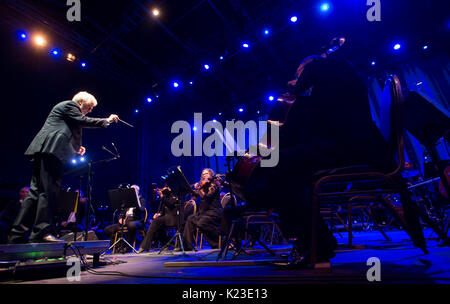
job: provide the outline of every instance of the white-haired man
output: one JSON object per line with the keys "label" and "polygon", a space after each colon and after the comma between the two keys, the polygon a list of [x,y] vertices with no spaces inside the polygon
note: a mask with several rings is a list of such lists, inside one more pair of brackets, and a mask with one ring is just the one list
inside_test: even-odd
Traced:
{"label": "white-haired man", "polygon": [[33,164],[33,173],[29,193],[23,202],[19,213],[14,222],[9,238],[9,243],[22,243],[27,241],[26,232],[30,231],[30,242],[51,242],[60,241],[53,236],[54,231],[53,214],[56,204],[56,199],[60,186],[64,165],[76,154],[83,155],[86,150],[81,144],[82,128],[87,127],[93,128],[100,127],[106,128],[110,123],[118,121],[119,117],[113,114],[106,118],[91,118],[86,116],[97,104],[95,97],[86,92],[79,92],[70,100],[61,102],[54,106],[47,118],[42,128],[35,137],[24,154],[30,158]]}

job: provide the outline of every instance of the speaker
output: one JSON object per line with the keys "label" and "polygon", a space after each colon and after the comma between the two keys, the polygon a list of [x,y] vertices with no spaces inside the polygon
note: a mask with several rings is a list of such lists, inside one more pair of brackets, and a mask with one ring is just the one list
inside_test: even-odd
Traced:
{"label": "speaker", "polygon": [[[73,242],[74,240],[74,232],[63,235],[62,237],[59,237],[67,242]],[[98,238],[93,230],[89,231],[88,232],[87,240],[89,241],[98,240]],[[83,231],[84,232],[77,233],[76,242],[84,241],[85,232]]]}

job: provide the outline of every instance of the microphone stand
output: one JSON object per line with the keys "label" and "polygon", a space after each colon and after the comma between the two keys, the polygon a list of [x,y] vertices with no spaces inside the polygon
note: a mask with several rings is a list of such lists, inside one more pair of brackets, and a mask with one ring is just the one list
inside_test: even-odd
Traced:
{"label": "microphone stand", "polygon": [[88,175],[87,187],[88,185],[87,194],[88,194],[85,209],[85,226],[84,241],[87,241],[88,237],[89,224],[90,210],[92,207],[92,202],[93,174],[94,176],[93,166],[100,164],[104,164],[120,158],[120,156],[114,144],[113,145],[116,151],[116,154],[115,154],[103,146],[102,149],[108,152],[114,156],[114,157],[93,162],[93,161],[88,162],[88,170],[87,177]]}

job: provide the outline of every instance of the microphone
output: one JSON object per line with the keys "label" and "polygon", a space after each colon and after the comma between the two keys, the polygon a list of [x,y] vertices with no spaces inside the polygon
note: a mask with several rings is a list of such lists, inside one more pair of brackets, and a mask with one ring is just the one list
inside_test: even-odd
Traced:
{"label": "microphone", "polygon": [[116,152],[116,156],[119,157],[119,154],[117,149],[114,143],[113,142],[111,143],[114,148]]}
{"label": "microphone", "polygon": [[102,146],[102,149],[106,151],[114,156],[116,156],[116,155],[104,146]]}
{"label": "microphone", "polygon": [[113,142],[111,143],[115,150],[118,155],[118,153],[117,149],[114,143]]}

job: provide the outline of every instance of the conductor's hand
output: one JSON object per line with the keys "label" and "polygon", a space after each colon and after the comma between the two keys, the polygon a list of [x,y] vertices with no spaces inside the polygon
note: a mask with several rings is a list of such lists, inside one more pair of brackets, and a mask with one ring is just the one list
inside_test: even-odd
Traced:
{"label": "conductor's hand", "polygon": [[155,219],[161,216],[161,213],[156,213],[153,215],[153,219]]}
{"label": "conductor's hand", "polygon": [[80,147],[77,153],[81,155],[84,155],[86,151],[85,147],[81,146]]}
{"label": "conductor's hand", "polygon": [[117,122],[119,121],[119,117],[117,115],[113,114],[111,114],[107,119],[108,123]]}

